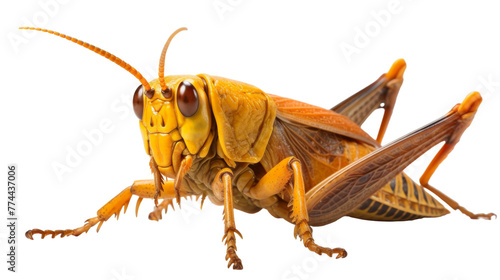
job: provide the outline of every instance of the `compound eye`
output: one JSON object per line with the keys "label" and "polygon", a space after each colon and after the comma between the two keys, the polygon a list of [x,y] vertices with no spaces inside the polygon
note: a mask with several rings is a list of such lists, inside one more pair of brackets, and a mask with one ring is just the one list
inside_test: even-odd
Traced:
{"label": "compound eye", "polygon": [[140,85],[136,90],[133,97],[133,108],[136,115],[141,121],[143,116],[144,100],[143,102],[144,89],[143,85]]}
{"label": "compound eye", "polygon": [[177,92],[177,105],[180,111],[184,117],[188,117],[193,116],[197,112],[199,105],[199,97],[197,92],[194,86],[190,83],[184,80],[179,86]]}

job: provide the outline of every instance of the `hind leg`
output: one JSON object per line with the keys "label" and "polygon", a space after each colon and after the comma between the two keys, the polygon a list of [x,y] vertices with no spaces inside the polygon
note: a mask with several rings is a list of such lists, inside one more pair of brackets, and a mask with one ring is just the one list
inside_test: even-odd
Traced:
{"label": "hind leg", "polygon": [[[481,96],[476,91],[467,96],[462,104],[457,105],[447,114],[441,118],[367,155],[336,172],[308,191],[306,195],[308,210],[312,225],[324,225],[332,222],[350,213],[354,210],[373,194],[403,170],[408,165],[438,143],[445,141],[445,148],[438,155],[424,175],[421,183],[423,187],[428,186],[427,182],[438,164],[459,140],[461,135],[471,123],[481,101]],[[482,215],[471,214],[471,217],[490,217],[494,214]],[[453,207],[454,201],[448,199],[447,203]]]}
{"label": "hind leg", "polygon": [[[458,210],[472,219],[476,219],[481,218],[490,219],[494,216],[497,216],[493,213],[484,214],[482,213],[476,214],[471,212],[449,197],[437,189],[429,185],[429,181],[432,176],[437,168],[444,160],[447,156],[454,148],[460,138],[460,134],[458,137],[454,137],[447,142],[443,146],[433,159],[420,179],[421,186],[427,189],[436,195],[453,209]],[[458,109],[460,111],[470,111],[472,115],[476,110],[481,100],[479,96],[469,96],[464,102]],[[466,126],[462,129],[465,130]]]}
{"label": "hind leg", "polygon": [[360,125],[369,117],[371,113],[377,109],[382,108],[384,109],[384,113],[377,137],[377,142],[381,143],[391,117],[398,93],[403,81],[403,76],[406,66],[405,60],[399,59],[394,63],[389,71],[374,82],[362,90],[343,101],[331,109],[331,110],[348,117],[357,124]]}

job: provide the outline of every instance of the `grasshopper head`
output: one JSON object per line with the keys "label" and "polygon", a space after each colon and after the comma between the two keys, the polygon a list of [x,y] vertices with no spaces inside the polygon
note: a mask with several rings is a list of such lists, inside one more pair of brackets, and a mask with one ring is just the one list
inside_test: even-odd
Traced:
{"label": "grasshopper head", "polygon": [[135,92],[133,99],[134,110],[139,119],[146,152],[153,157],[160,170],[165,175],[174,178],[179,168],[183,155],[189,155],[206,156],[214,136],[211,126],[212,119],[204,82],[199,76],[164,76],[164,67],[165,55],[169,44],[175,35],[187,28],[180,28],[171,35],[164,46],[160,59],[159,70],[159,78],[148,82],[137,70],[121,59],[106,51],[85,42],[57,32],[45,29],[29,27],[20,27],[20,29],[27,29],[49,33],[74,42],[112,61],[136,77],[142,83]]}
{"label": "grasshopper head", "polygon": [[159,66],[159,78],[149,82],[150,90],[143,84],[138,87],[133,98],[134,111],[140,120],[140,126],[146,152],[153,157],[161,172],[169,177],[174,178],[179,168],[182,156],[189,154],[203,157],[207,154],[213,138],[211,127],[212,118],[204,81],[200,77],[188,75],[164,77],[165,54],[171,41],[175,35],[187,28],[180,28],[169,37],[162,51]]}
{"label": "grasshopper head", "polygon": [[180,76],[169,76],[162,78],[166,86],[163,90],[160,82],[161,78],[153,80],[149,83],[152,90],[146,91],[143,85],[138,86],[133,98],[133,105],[135,113],[140,120],[140,126],[146,152],[154,158],[161,172],[170,177],[174,177],[178,169],[182,156],[187,154],[205,156],[213,138],[211,112],[203,80],[197,76],[184,75]]}

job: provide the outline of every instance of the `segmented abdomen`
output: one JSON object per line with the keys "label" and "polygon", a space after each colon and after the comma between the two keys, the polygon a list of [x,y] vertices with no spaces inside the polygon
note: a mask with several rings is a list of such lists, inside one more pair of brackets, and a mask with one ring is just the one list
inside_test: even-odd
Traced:
{"label": "segmented abdomen", "polygon": [[401,173],[372,196],[348,216],[362,219],[382,221],[399,221],[412,220],[427,217],[438,217],[450,213],[440,202],[435,199],[419,185],[411,180],[406,174]]}

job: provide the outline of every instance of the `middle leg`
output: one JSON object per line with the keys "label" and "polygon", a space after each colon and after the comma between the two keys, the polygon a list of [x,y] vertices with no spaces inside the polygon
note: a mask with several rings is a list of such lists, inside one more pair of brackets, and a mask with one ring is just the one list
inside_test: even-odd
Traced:
{"label": "middle leg", "polygon": [[[257,184],[246,191],[246,194],[252,198],[264,201],[275,195],[287,190],[291,178],[293,181],[291,192],[291,199],[287,206],[288,210],[291,205],[291,214],[288,220],[295,224],[294,235],[302,240],[305,247],[314,252],[320,255],[324,253],[331,257],[333,254],[337,254],[336,258],[343,258],[347,256],[347,252],[341,248],[335,248],[333,249],[320,246],[315,243],[312,234],[312,230],[309,224],[309,217],[305,197],[305,190],[304,183],[300,161],[294,157],[290,157],[283,160],[262,177]],[[281,203],[276,208],[272,209],[273,205],[269,206],[274,213],[283,215],[283,209],[284,205]],[[278,200],[275,202],[279,203],[282,201]]]}

